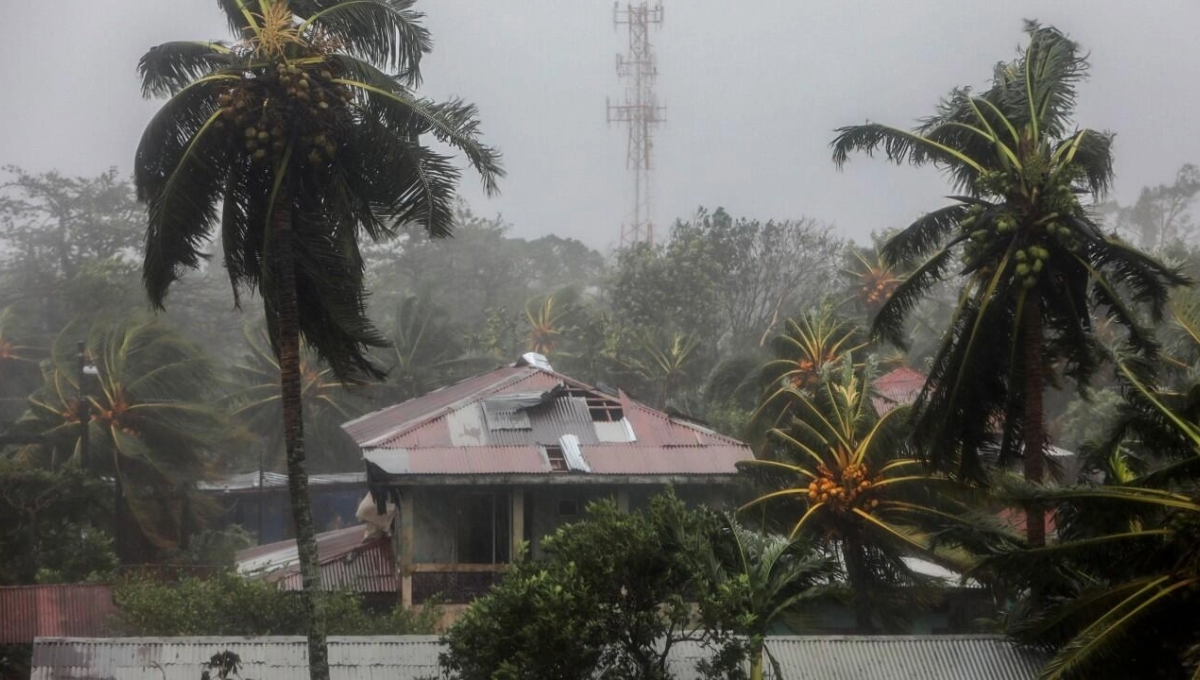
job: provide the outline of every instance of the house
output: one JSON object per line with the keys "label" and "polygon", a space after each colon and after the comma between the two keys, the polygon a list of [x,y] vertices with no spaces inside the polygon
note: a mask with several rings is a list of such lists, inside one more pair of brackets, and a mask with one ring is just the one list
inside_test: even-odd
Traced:
{"label": "house", "polygon": [[879,416],[883,415],[899,406],[913,403],[919,395],[925,384],[927,376],[913,369],[903,366],[887,373],[876,379],[873,384],[875,394],[871,400]]}
{"label": "house", "polygon": [[541,539],[563,524],[578,519],[588,501],[612,497],[623,510],[644,507],[651,496],[671,485],[685,502],[721,507],[730,499],[737,461],[753,457],[747,445],[695,423],[642,405],[621,391],[589,385],[556,372],[541,354],[525,354],[520,361],[348,422],[343,427],[362,450],[369,485],[381,511],[398,508],[391,522],[404,605],[420,603],[439,593],[446,602],[465,602],[487,590],[520,549],[528,549],[535,558],[541,554]]}
{"label": "house", "polygon": [[[287,475],[279,473],[251,471],[216,480],[197,482],[197,489],[217,505],[220,513],[209,528],[222,529],[235,525],[240,526],[256,537],[260,545],[295,537],[289,497]],[[320,531],[341,529],[359,523],[355,518],[356,508],[366,492],[366,476],[361,472],[309,475],[310,502],[315,525]]]}
{"label": "house", "polygon": [[[779,666],[779,676],[768,667],[768,678],[800,680],[1034,680],[1047,659],[1042,653],[1017,647],[1000,636],[783,636],[766,638],[766,649]],[[34,643],[31,680],[71,680],[120,678],[124,680],[195,680],[204,664],[215,654],[228,650],[240,655],[242,678],[306,678],[307,646],[303,637],[247,638],[40,638]],[[444,649],[437,636],[335,637],[329,638],[330,677],[334,680],[385,678],[392,680],[417,680],[441,677],[437,657]],[[700,680],[695,664],[712,653],[695,643],[683,642],[672,645],[668,662],[673,676],[681,680]]]}

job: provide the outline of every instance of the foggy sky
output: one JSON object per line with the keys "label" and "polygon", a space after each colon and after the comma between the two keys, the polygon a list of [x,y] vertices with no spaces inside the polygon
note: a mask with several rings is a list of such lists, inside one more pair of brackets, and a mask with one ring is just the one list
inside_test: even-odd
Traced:
{"label": "foggy sky", "polygon": [[[872,231],[900,225],[941,204],[949,188],[933,169],[898,169],[878,159],[855,157],[841,174],[828,159],[834,127],[870,120],[908,127],[955,85],[985,86],[995,61],[1011,59],[1022,42],[1021,18],[1037,18],[1062,29],[1092,52],[1092,76],[1081,87],[1078,124],[1117,132],[1117,199],[1130,203],[1142,185],[1170,182],[1180,164],[1200,161],[1200,135],[1195,134],[1200,93],[1200,3],[1193,0],[1042,0],[785,0],[664,0],[666,25],[652,34],[659,58],[658,92],[668,119],[656,132],[655,220],[661,227],[703,205],[757,218],[817,218],[862,241]],[[477,213],[504,216],[524,238],[556,233],[603,249],[616,242],[629,199],[624,128],[605,123],[605,99],[623,93],[614,71],[614,55],[626,46],[626,35],[612,26],[612,4],[602,0],[423,0],[436,48],[425,60],[423,94],[439,99],[457,94],[479,105],[486,141],[503,149],[508,175],[497,198],[486,199],[468,174],[461,191]],[[95,174],[114,164],[127,173],[142,129],[162,101],[142,101],[135,69],[138,58],[154,44],[176,39],[229,39],[222,16],[212,0],[66,0],[52,3],[0,0],[0,23],[7,31],[0,48],[0,162],[39,171],[57,168],[71,174]]]}

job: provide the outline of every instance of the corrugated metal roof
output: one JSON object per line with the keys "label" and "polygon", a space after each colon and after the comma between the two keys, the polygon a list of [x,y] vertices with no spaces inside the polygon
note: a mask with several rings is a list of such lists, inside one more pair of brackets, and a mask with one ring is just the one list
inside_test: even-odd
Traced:
{"label": "corrugated metal roof", "polygon": [[[419,475],[554,474],[542,447],[534,445],[520,446],[448,447],[401,449],[377,449],[365,451],[363,457],[391,476]],[[580,449],[592,474],[617,475],[732,475],[737,473],[736,463],[753,457],[746,446],[715,445],[649,446],[638,443],[622,444],[581,444]]]}
{"label": "corrugated metal roof", "polygon": [[1017,648],[1005,638],[994,636],[802,636],[768,638],[767,647],[783,669],[785,678],[797,680],[1031,680],[1037,677],[1046,658],[1032,651]]}
{"label": "corrugated metal roof", "polygon": [[[318,553],[324,590],[350,589],[359,592],[398,592],[396,571],[390,542],[384,537],[366,538],[366,526],[359,526],[317,534]],[[279,583],[279,587],[286,590],[298,590],[302,588],[296,542],[292,539],[238,551],[235,559],[239,573],[254,575]]]}
{"label": "corrugated metal roof", "polygon": [[[233,475],[219,480],[203,481],[197,482],[197,489],[211,491],[238,491],[255,489],[259,487],[259,471],[253,471]],[[352,485],[365,485],[366,481],[365,472],[348,472],[346,473],[336,473],[309,475],[309,486]],[[288,484],[288,475],[275,472],[263,472],[263,488],[286,488]]]}
{"label": "corrugated metal roof", "polygon": [[876,379],[873,384],[873,388],[876,394],[872,400],[878,414],[883,415],[899,405],[913,403],[923,388],[927,378],[924,374],[907,367],[900,367]]}
{"label": "corrugated metal roof", "polygon": [[[101,679],[140,680],[197,680],[204,663],[215,654],[228,650],[238,654],[242,660],[241,676],[258,680],[291,680],[307,677],[307,644],[304,637],[208,638],[122,638],[100,639],[68,638],[41,638],[34,645],[31,680]],[[330,676],[334,680],[419,680],[438,676],[438,655],[442,650],[436,636],[383,636],[377,637],[329,637]]]}
{"label": "corrugated metal roof", "polygon": [[367,414],[344,424],[343,429],[361,446],[375,445],[374,440],[402,430],[417,421],[440,415],[447,408],[469,397],[489,393],[511,381],[541,373],[538,369],[526,366],[514,367],[504,367],[465,380],[393,406]]}
{"label": "corrugated metal roof", "polygon": [[96,584],[63,584],[59,585],[11,586],[0,587],[0,644],[29,644],[38,636],[73,636],[100,635],[108,632],[108,619],[116,611],[109,586]]}
{"label": "corrugated metal roof", "polygon": [[[1034,680],[1046,659],[1039,653],[1017,648],[1000,636],[789,636],[767,638],[767,647],[788,680]],[[265,680],[305,677],[307,648],[302,637],[212,638],[39,639],[34,645],[32,680],[58,680],[82,678],[120,678],[124,680],[195,680],[201,665],[214,654],[228,649],[241,656],[243,677]],[[437,636],[329,637],[330,677],[336,680],[413,680],[439,677],[438,654],[444,649]],[[668,665],[679,680],[698,680],[695,664],[710,653],[697,644],[684,642],[672,646]]]}

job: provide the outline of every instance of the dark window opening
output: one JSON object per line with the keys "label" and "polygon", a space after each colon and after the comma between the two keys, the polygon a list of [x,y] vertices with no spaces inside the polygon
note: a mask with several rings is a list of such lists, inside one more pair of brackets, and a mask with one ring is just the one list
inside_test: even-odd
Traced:
{"label": "dark window opening", "polygon": [[575,499],[560,499],[558,502],[557,513],[559,517],[575,517],[579,515],[579,502]]}
{"label": "dark window opening", "polygon": [[459,496],[457,506],[457,526],[456,537],[458,562],[470,564],[490,564],[507,563],[509,559],[509,546],[511,541],[510,516],[507,494],[495,493],[468,493]]}
{"label": "dark window opening", "polygon": [[569,471],[562,448],[556,445],[548,445],[545,448],[552,472],[567,472]]}

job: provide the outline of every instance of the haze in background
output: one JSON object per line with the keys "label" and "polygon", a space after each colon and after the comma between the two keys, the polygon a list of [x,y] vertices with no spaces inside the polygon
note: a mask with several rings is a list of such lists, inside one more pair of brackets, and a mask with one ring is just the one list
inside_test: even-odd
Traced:
{"label": "haze in background", "polygon": [[[1067,32],[1092,52],[1092,78],[1082,89],[1077,120],[1084,126],[1117,131],[1117,199],[1132,203],[1141,187],[1170,181],[1181,164],[1200,161],[1200,136],[1194,134],[1200,87],[1195,76],[1200,65],[1200,3],[1189,0],[1086,2],[912,0],[907,2],[665,0],[665,26],[652,34],[660,62],[659,92],[668,116],[656,135],[655,220],[662,227],[702,206],[725,206],[732,214],[763,218],[813,217],[835,223],[842,234],[860,239],[936,206],[947,188],[934,174],[889,170],[882,161],[855,158],[843,174],[834,169],[827,149],[835,127],[868,119],[906,126],[930,112],[939,97],[955,85],[984,85],[994,61],[1011,58],[1022,39],[1021,18],[1038,18]],[[624,128],[605,123],[605,97],[620,98],[623,90],[614,73],[615,54],[626,47],[626,34],[613,28],[609,2],[506,0],[470,1],[420,1],[436,46],[424,63],[425,94],[439,99],[458,94],[480,106],[486,139],[504,150],[508,174],[498,198],[486,199],[468,176],[462,193],[478,214],[502,214],[520,237],[556,233],[600,248],[615,244],[628,202]],[[0,164],[93,175],[114,164],[127,172],[141,131],[161,102],[141,100],[134,67],[149,46],[175,39],[228,39],[222,16],[212,0],[71,0],[55,3],[0,3],[0,24],[9,29],[0,46]]]}

